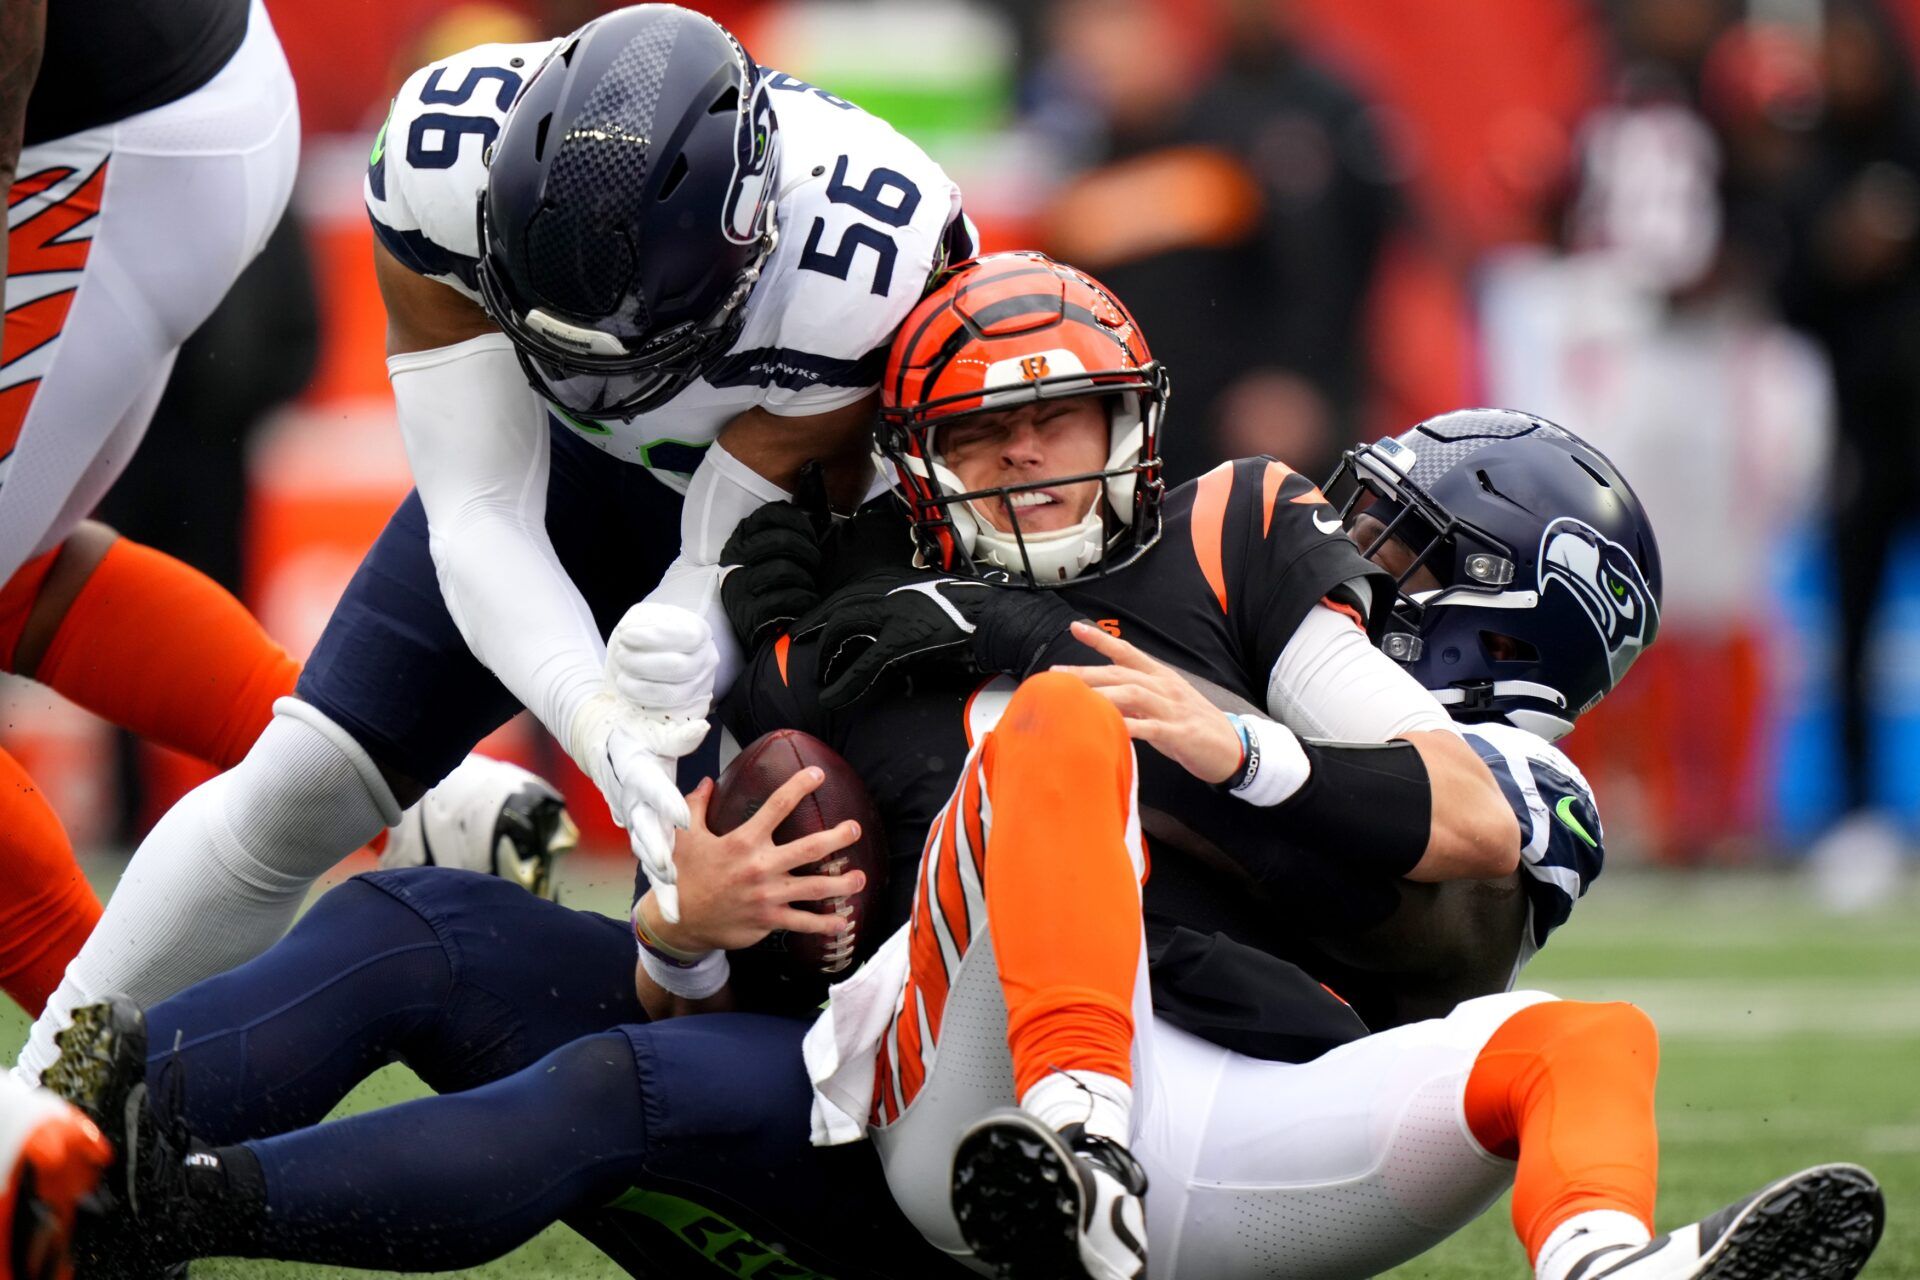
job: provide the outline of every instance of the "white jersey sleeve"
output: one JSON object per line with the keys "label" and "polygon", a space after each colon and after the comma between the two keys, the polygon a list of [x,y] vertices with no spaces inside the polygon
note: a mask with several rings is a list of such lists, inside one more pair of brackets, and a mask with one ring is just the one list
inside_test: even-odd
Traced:
{"label": "white jersey sleeve", "polygon": [[785,74],[767,70],[781,132],[781,184],[775,211],[780,239],[751,298],[741,336],[720,366],[706,376],[715,387],[759,387],[761,407],[786,417],[819,414],[854,403],[878,387],[893,334],[924,293],[931,275],[950,261],[973,255],[975,244],[955,183],[917,146],[882,120],[827,92]]}
{"label": "white jersey sleeve", "polygon": [[481,45],[419,69],[404,82],[375,141],[364,186],[365,199],[376,236],[394,258],[417,273],[440,281],[477,300],[476,267],[479,253],[476,202],[486,180],[485,150],[497,139],[506,113],[522,87],[558,41]]}
{"label": "white jersey sleeve", "polygon": [[1592,789],[1578,768],[1562,751],[1540,736],[1500,722],[1462,726],[1463,737],[1487,765],[1516,816],[1523,843],[1521,869],[1529,904],[1528,936],[1524,941],[1522,963],[1544,945],[1550,932],[1568,919],[1572,910],[1604,868],[1604,834]]}

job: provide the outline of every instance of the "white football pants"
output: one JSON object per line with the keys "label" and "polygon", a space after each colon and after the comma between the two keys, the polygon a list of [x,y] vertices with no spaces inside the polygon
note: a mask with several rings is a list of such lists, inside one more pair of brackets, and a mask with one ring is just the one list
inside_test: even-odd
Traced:
{"label": "white football pants", "polygon": [[176,101],[116,122],[23,149],[10,194],[5,364],[0,364],[0,583],[10,578],[27,559],[58,546],[96,505],[120,474],[146,431],[181,343],[204,322],[280,220],[291,193],[299,152],[299,124],[291,75],[263,3],[253,0],[243,43],[212,81]]}

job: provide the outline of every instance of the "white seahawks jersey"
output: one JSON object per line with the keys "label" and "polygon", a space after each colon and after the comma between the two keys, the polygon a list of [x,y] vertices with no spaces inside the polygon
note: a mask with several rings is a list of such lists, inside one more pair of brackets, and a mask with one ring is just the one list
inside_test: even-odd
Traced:
{"label": "white seahawks jersey", "polygon": [[[627,422],[582,420],[553,407],[554,417],[615,458],[651,468],[680,490],[722,425],[755,406],[789,417],[821,413],[856,402],[878,386],[893,333],[919,299],[936,266],[974,253],[973,232],[960,210],[960,192],[939,166],[887,123],[814,86],[765,68],[780,129],[781,171],[773,214],[780,238],[747,302],[741,334],[717,367],[658,409]],[[483,45],[421,68],[403,84],[373,149],[365,185],[365,199],[378,239],[404,265],[477,300],[477,199],[486,182],[486,153],[523,84],[561,40]]]}
{"label": "white seahawks jersey", "polygon": [[1501,723],[1461,726],[1464,737],[1489,768],[1518,819],[1523,840],[1522,867],[1529,904],[1529,924],[1520,962],[1522,966],[1544,944],[1551,931],[1567,920],[1575,904],[1601,872],[1604,858],[1603,833],[1593,791],[1580,771],[1564,753],[1539,735]]}

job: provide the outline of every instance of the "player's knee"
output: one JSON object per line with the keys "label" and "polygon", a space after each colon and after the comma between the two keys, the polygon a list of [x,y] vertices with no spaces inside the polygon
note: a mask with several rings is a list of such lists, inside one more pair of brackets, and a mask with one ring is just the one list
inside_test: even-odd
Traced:
{"label": "player's knee", "polygon": [[403,810],[380,767],[350,731],[307,702],[285,696],[275,702],[273,717],[240,767],[254,776],[254,783],[271,791],[280,790],[318,798],[330,792],[373,803],[388,825],[398,821]]}
{"label": "player's knee", "polygon": [[1657,1063],[1658,1037],[1653,1021],[1639,1006],[1630,1003],[1556,1000],[1526,1007],[1507,1022],[1497,1035],[1505,1041],[1530,1040],[1532,1048],[1592,1063],[1601,1061]]}
{"label": "player's knee", "polygon": [[1657,1066],[1658,1048],[1658,1033],[1652,1018],[1637,1005],[1626,1002],[1605,1002],[1586,1006],[1590,1013],[1586,1032],[1596,1046],[1604,1046],[1615,1055]]}
{"label": "player's knee", "polygon": [[1131,750],[1124,721],[1112,703],[1078,679],[1065,673],[1045,672],[1024,679],[1014,694],[993,733],[1000,742],[999,750],[1034,751],[1059,764],[1070,759],[1083,766],[1093,759],[1113,757]]}

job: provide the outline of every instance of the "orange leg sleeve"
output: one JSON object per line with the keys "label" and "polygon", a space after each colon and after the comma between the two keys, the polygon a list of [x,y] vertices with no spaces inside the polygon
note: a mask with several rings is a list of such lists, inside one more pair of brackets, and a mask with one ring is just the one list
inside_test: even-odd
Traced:
{"label": "orange leg sleeve", "polygon": [[1604,1209],[1631,1214],[1652,1229],[1659,1154],[1653,1101],[1658,1063],[1657,1034],[1648,1016],[1632,1004],[1556,1001],[1527,1007],[1501,1025],[1478,1056],[1466,1087],[1465,1112],[1473,1136],[1490,1152],[1518,1160],[1513,1198],[1514,1227],[1532,1260],[1558,1224],[1579,1213]]}
{"label": "orange leg sleeve", "polygon": [[274,700],[292,693],[301,668],[227,590],[180,560],[123,538],[109,549],[70,607],[36,673],[36,678],[86,709],[147,739],[226,769],[239,762],[270,719]]}
{"label": "orange leg sleeve", "polygon": [[11,756],[0,751],[0,987],[29,1013],[37,1016],[101,915],[101,906],[76,863],[63,825],[29,776]]}
{"label": "orange leg sleeve", "polygon": [[988,921],[1008,1010],[1008,1035],[1019,1097],[1053,1069],[1089,1069],[1131,1084],[1132,1002],[1141,949],[1139,880],[1125,839],[1134,790],[1131,745],[1119,713],[1109,702],[1069,675],[1041,674],[1023,682],[982,750],[991,813],[984,882]]}

